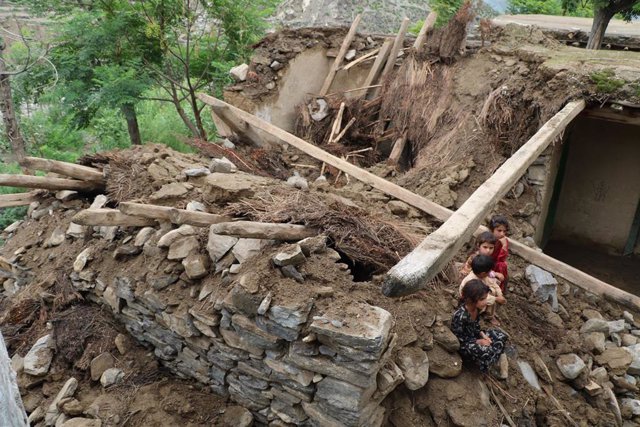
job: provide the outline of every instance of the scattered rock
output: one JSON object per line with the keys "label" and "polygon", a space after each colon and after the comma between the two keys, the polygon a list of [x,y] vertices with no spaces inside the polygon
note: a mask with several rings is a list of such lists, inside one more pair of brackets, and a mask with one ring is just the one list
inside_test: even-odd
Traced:
{"label": "scattered rock", "polygon": [[324,253],[327,248],[326,244],[327,238],[324,234],[312,237],[306,238],[298,242],[298,246],[299,245],[304,255],[308,258],[311,254],[320,253]]}
{"label": "scattered rock", "polygon": [[120,354],[123,355],[127,354],[130,348],[130,341],[126,336],[122,334],[118,334],[115,339],[115,345]]}
{"label": "scattered rock", "polygon": [[114,367],[116,362],[114,357],[108,352],[104,352],[93,359],[90,364],[91,379],[94,381],[98,381],[106,370]]}
{"label": "scattered rock", "polygon": [[137,234],[134,241],[134,246],[136,246],[143,247],[146,242],[155,234],[156,230],[152,227],[143,227]]}
{"label": "scattered rock", "polygon": [[63,399],[72,397],[76,390],[78,385],[78,381],[74,378],[70,378],[63,386],[58,393],[49,406],[45,414],[45,423],[47,426],[51,426],[55,424],[60,414],[58,405]]}
{"label": "scattered rock", "polygon": [[46,248],[58,246],[64,242],[66,237],[65,231],[63,230],[61,226],[59,226],[54,229],[51,235],[47,241],[45,242],[44,247]]}
{"label": "scattered rock", "polygon": [[596,363],[607,367],[610,372],[614,374],[624,374],[627,370],[633,360],[633,356],[631,352],[625,348],[610,348],[605,350],[602,354],[595,356]]}
{"label": "scattered rock", "polygon": [[609,333],[609,322],[603,319],[591,318],[584,323],[580,330],[580,333],[587,334],[585,333],[596,332]]}
{"label": "scattered rock", "polygon": [[605,343],[606,337],[604,333],[600,332],[591,332],[584,335],[584,341],[585,349],[596,354],[599,354],[605,351]]}
{"label": "scattered rock", "polygon": [[83,250],[76,258],[74,262],[73,267],[74,271],[79,273],[83,270],[88,262],[93,259],[93,248],[89,247]]}
{"label": "scattered rock", "polygon": [[73,416],[81,415],[83,413],[84,409],[83,405],[76,399],[70,398],[71,399],[66,399],[60,403],[60,405],[62,412],[68,415]]}
{"label": "scattered rock", "polygon": [[441,326],[434,329],[433,334],[434,341],[441,345],[444,349],[450,352],[457,352],[460,348],[460,344],[458,339],[449,328],[445,326]]}
{"label": "scattered rock", "polygon": [[187,204],[186,209],[187,211],[202,212],[207,212],[206,206],[202,203],[197,201],[192,201]]}
{"label": "scattered rock", "polygon": [[398,353],[396,360],[397,364],[401,370],[405,380],[404,380],[406,387],[410,390],[417,390],[425,386],[429,378],[429,359],[426,352],[417,347],[403,347]]}
{"label": "scattered rock", "polygon": [[404,202],[397,200],[392,200],[387,203],[387,207],[389,208],[390,212],[396,215],[401,216],[407,216],[411,208],[409,205]]}
{"label": "scattered rock", "polygon": [[275,71],[277,71],[283,68],[285,66],[279,62],[280,61],[275,60],[270,64],[270,68],[274,70]]}
{"label": "scattered rock", "polygon": [[301,190],[308,190],[309,187],[308,182],[305,178],[300,176],[297,171],[294,171],[294,175],[288,178],[286,182],[289,186],[300,189]]}
{"label": "scattered rock", "polygon": [[582,315],[583,318],[587,320],[594,319],[603,319],[603,316],[597,310],[586,308],[588,309],[583,310]]}
{"label": "scattered rock", "polygon": [[248,72],[249,72],[249,65],[248,65],[244,63],[232,68],[229,72],[230,75],[238,82],[243,82],[246,80]]}
{"label": "scattered rock", "polygon": [[304,283],[304,276],[298,271],[294,265],[288,265],[281,267],[281,269],[282,273],[285,277],[293,279],[297,282],[300,283]]}
{"label": "scattered rock", "polygon": [[241,264],[253,257],[260,254],[264,249],[266,247],[273,243],[271,240],[256,239],[246,238],[240,238],[237,242],[233,247],[232,252],[235,257]]}
{"label": "scattered rock", "polygon": [[557,313],[558,309],[557,288],[558,283],[557,280],[548,272],[534,265],[528,265],[525,271],[525,274],[530,284],[532,290],[540,302],[545,302],[551,299],[552,310]]}
{"label": "scattered rock", "polygon": [[157,246],[163,248],[167,248],[171,246],[175,241],[183,237],[196,235],[196,231],[194,227],[185,224],[174,230],[172,230],[163,235],[158,241]]}
{"label": "scattered rock", "polygon": [[226,408],[225,412],[221,420],[221,425],[224,427],[249,427],[253,425],[253,416],[249,410],[240,406],[231,406]]}
{"label": "scattered rock", "polygon": [[290,265],[294,266],[299,265],[305,262],[306,258],[299,244],[295,244],[288,247],[284,250],[276,254],[272,259],[275,265],[280,267]]}
{"label": "scattered rock", "polygon": [[104,371],[101,377],[100,381],[103,387],[108,387],[112,385],[120,383],[124,380],[124,373],[121,369],[115,368],[111,368]]}
{"label": "scattered rock", "polygon": [[540,382],[539,384],[538,378],[535,372],[529,363],[521,360],[517,362],[521,372],[523,376],[529,385],[535,389],[541,392]]}
{"label": "scattered rock", "polygon": [[586,366],[584,362],[580,357],[573,353],[560,355],[556,360],[556,364],[560,371],[564,377],[571,380],[576,379],[585,368]]}
{"label": "scattered rock", "polygon": [[185,185],[185,183],[175,182],[163,185],[158,191],[150,195],[149,198],[152,201],[166,200],[173,199],[181,198],[187,194],[189,190]]}
{"label": "scattered rock", "polygon": [[458,353],[450,353],[438,345],[434,345],[433,349],[427,352],[429,363],[429,368],[430,372],[442,378],[453,378],[458,376],[462,370],[462,360]]}
{"label": "scattered rock", "polygon": [[612,321],[608,322],[608,331],[609,335],[616,333],[616,334],[621,332],[625,330],[625,321],[622,319],[614,321]]}
{"label": "scattered rock", "polygon": [[184,174],[188,177],[198,177],[205,176],[211,173],[209,169],[207,168],[202,167],[200,168],[196,168],[188,169],[184,170]]}
{"label": "scattered rock", "polygon": [[182,264],[185,268],[185,272],[190,279],[195,280],[199,279],[206,276],[210,272],[208,271],[209,263],[209,258],[200,254],[192,253],[182,260]]}
{"label": "scattered rock", "polygon": [[37,340],[36,342],[24,358],[24,373],[35,376],[40,376],[44,375],[48,372],[53,356],[53,352],[55,341],[51,335],[46,335]]}
{"label": "scattered rock", "polygon": [[234,173],[238,170],[235,164],[225,157],[219,159],[215,158],[211,161],[209,168],[210,172],[217,173],[223,173],[225,174]]}
{"label": "scattered rock", "polygon": [[351,49],[347,51],[344,57],[345,60],[347,61],[351,61],[356,58],[355,57],[357,52],[356,53],[356,49]]}
{"label": "scattered rock", "polygon": [[114,252],[112,257],[116,260],[122,260],[132,256],[136,256],[142,252],[142,247],[137,246],[128,244],[118,247]]}
{"label": "scattered rock", "polygon": [[631,419],[632,417],[640,415],[640,400],[634,399],[625,398],[620,400],[620,407],[621,413],[623,418],[627,419]]}
{"label": "scattered rock", "polygon": [[199,252],[200,248],[200,244],[196,236],[189,236],[187,237],[183,237],[173,242],[169,248],[167,259],[172,260],[181,260],[188,257],[190,255]]}
{"label": "scattered rock", "polygon": [[207,245],[207,250],[212,261],[216,263],[221,260],[234,245],[238,242],[238,238],[231,236],[220,235],[213,232],[212,228],[210,228]]}
{"label": "scattered rock", "polygon": [[66,421],[60,427],[102,427],[102,421],[99,419],[95,419],[76,417],[78,418],[73,418]]}
{"label": "scattered rock", "polygon": [[65,201],[69,201],[74,199],[77,197],[78,193],[77,191],[66,190],[62,190],[55,193],[56,200],[57,199],[64,202]]}
{"label": "scattered rock", "polygon": [[308,105],[308,109],[311,116],[313,120],[317,121],[321,121],[329,115],[329,108],[328,104],[323,98],[318,98],[311,101]]}

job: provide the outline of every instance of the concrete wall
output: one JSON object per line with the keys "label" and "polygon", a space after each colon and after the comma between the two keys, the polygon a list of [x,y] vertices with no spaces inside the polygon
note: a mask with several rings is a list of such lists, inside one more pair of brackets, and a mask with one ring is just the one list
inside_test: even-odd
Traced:
{"label": "concrete wall", "polygon": [[[304,51],[292,60],[280,80],[282,84],[274,98],[256,106],[254,114],[289,132],[293,131],[295,119],[295,107],[303,102],[311,95],[318,94],[335,58],[327,57],[325,48],[315,48]],[[329,93],[356,88],[363,86],[365,80],[372,62],[364,62],[365,66],[359,65],[345,71],[338,71]]]}
{"label": "concrete wall", "polygon": [[621,253],[627,241],[640,195],[640,141],[638,137],[638,127],[599,120],[579,118],[571,136],[566,171],[562,185],[552,238],[560,240],[571,240],[591,244],[596,244],[616,253]]}

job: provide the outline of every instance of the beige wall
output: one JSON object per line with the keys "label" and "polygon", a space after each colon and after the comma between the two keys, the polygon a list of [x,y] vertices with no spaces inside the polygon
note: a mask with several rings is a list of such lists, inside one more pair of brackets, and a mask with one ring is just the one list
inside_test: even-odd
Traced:
{"label": "beige wall", "polygon": [[[275,98],[258,105],[254,114],[289,132],[293,131],[295,119],[295,107],[305,101],[309,95],[317,94],[320,90],[334,60],[326,56],[326,49],[320,48],[314,48],[303,52],[290,62],[284,74],[280,79],[282,84]],[[342,70],[337,73],[329,93],[362,87],[372,63],[366,61],[363,65],[358,65],[346,71]]]}
{"label": "beige wall", "polygon": [[640,131],[637,127],[599,120],[579,118],[571,136],[567,165],[557,210],[552,239],[579,241],[589,244],[596,244],[616,253],[621,253],[627,241],[640,195]]}

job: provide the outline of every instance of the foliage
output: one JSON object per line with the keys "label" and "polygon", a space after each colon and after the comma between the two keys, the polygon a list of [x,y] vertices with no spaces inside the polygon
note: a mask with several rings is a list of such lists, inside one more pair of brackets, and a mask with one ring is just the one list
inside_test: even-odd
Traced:
{"label": "foliage", "polygon": [[607,94],[612,93],[623,87],[625,83],[622,79],[616,79],[614,70],[610,69],[605,69],[598,71],[596,71],[590,74],[590,78],[592,82],[596,84],[596,88],[598,92]]}
{"label": "foliage", "polygon": [[559,0],[509,0],[507,10],[508,13],[513,14],[533,14],[556,15],[561,15],[563,11],[562,6]]}

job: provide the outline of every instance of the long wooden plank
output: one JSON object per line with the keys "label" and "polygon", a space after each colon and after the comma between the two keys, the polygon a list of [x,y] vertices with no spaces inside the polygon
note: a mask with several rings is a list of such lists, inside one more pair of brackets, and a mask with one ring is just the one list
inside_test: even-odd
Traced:
{"label": "long wooden plank", "polygon": [[0,174],[0,186],[4,186],[39,189],[55,190],[93,191],[104,187],[101,183],[71,179],[35,176],[28,175],[6,174]]}
{"label": "long wooden plank", "polygon": [[30,204],[39,198],[32,192],[27,193],[20,193],[8,194],[0,195],[0,208],[4,208],[21,206],[25,206]]}
{"label": "long wooden plank", "polygon": [[450,215],[448,210],[402,187],[388,181],[324,151],[320,148],[305,141],[255,116],[240,109],[208,95],[198,94],[199,99],[216,110],[228,112],[254,127],[270,134],[282,141],[296,148],[317,159],[337,168],[345,173],[390,195],[438,218],[445,219]]}
{"label": "long wooden plank", "polygon": [[53,160],[34,157],[26,157],[20,161],[21,165],[31,170],[37,170],[56,173],[76,179],[100,183],[104,183],[104,176],[102,172],[94,168],[67,162]]}
{"label": "long wooden plank", "polygon": [[354,20],[342,44],[339,52],[332,65],[319,93],[320,96],[325,96],[328,92],[338,70],[356,34],[357,28],[361,19],[361,14],[358,14]]}
{"label": "long wooden plank", "polygon": [[400,27],[389,55],[389,58],[381,75],[383,77],[393,70],[400,50],[403,46],[406,34],[410,23],[410,18],[404,17]]}
{"label": "long wooden plank", "polygon": [[[393,44],[393,39],[387,38],[381,47],[379,52],[372,66],[363,86],[367,87],[372,86],[377,79],[386,61]],[[362,96],[367,96],[370,90],[367,90]]]}
{"label": "long wooden plank", "polygon": [[231,222],[219,223],[211,226],[211,232],[221,235],[228,235],[245,238],[269,239],[289,241],[298,240],[318,235],[318,230],[301,225],[276,223],[266,223],[247,221],[239,221],[237,222]]}
{"label": "long wooden plank", "polygon": [[123,202],[118,205],[118,209],[123,213],[128,215],[152,219],[159,219],[172,222],[179,225],[186,224],[194,226],[205,227],[222,222],[226,222],[232,220],[226,216],[202,212],[191,211],[170,207],[129,202]]}
{"label": "long wooden plank", "polygon": [[437,19],[437,14],[435,11],[431,11],[425,20],[421,29],[414,43],[413,47],[416,52],[420,52],[422,49],[426,39],[427,32],[431,30],[434,26]]}
{"label": "long wooden plank", "polygon": [[[414,207],[442,221],[446,221],[454,212],[405,189],[360,169],[331,155],[291,134],[265,122],[250,114],[238,109],[207,95],[199,94],[200,99],[214,108],[224,108],[228,106],[230,111],[240,116],[243,120],[248,119],[257,124],[261,124],[264,131],[273,130],[272,135],[285,142],[320,160],[325,161],[335,167],[348,173],[355,178],[367,183],[375,188],[401,200]],[[640,311],[640,298],[612,286],[577,269],[534,249],[528,247],[514,240],[510,240],[510,247],[513,252],[524,259],[563,278],[585,290],[609,299],[632,309]],[[363,173],[354,173],[352,167],[361,171]],[[485,227],[480,227],[479,231],[486,231]],[[362,180],[368,176],[369,181]]]}
{"label": "long wooden plank", "polygon": [[485,217],[495,205],[515,184],[526,170],[548,146],[585,107],[585,102],[581,100],[568,103],[564,108],[542,126],[523,146],[498,168],[494,174],[479,187],[447,221],[434,232],[429,235],[410,253],[401,260],[387,273],[382,287],[384,295],[393,297],[407,295],[424,288],[431,279],[437,275],[469,239]]}
{"label": "long wooden plank", "polygon": [[154,219],[128,215],[124,214],[118,210],[102,208],[98,209],[90,209],[92,208],[79,211],[72,219],[73,223],[85,226],[110,226],[139,227],[152,226],[157,223]]}

